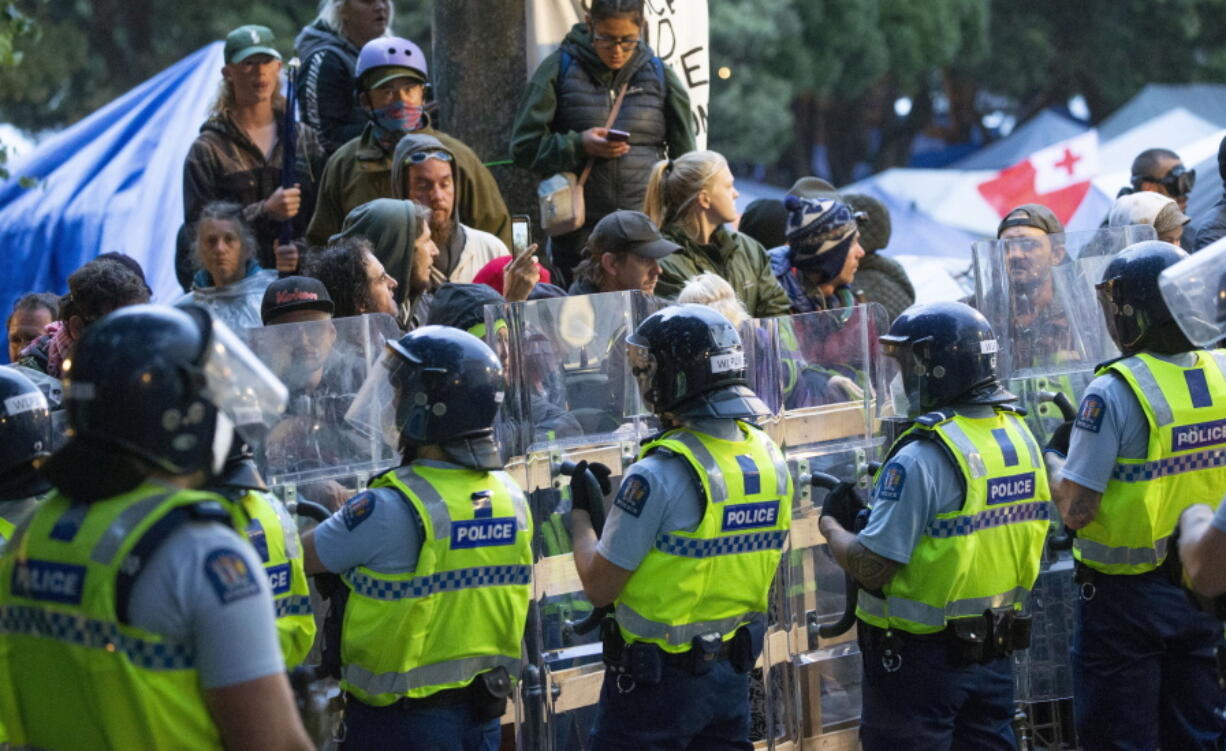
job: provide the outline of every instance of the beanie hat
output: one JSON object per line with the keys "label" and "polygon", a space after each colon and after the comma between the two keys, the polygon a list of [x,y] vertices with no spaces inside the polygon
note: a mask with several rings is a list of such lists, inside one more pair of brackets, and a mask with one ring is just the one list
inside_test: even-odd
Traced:
{"label": "beanie hat", "polygon": [[738,232],[752,237],[768,249],[783,246],[786,242],[785,232],[788,218],[788,213],[782,201],[768,198],[752,201],[745,209],[737,226]]}
{"label": "beanie hat", "polygon": [[872,253],[886,248],[889,243],[892,229],[889,211],[881,201],[871,195],[855,193],[849,193],[841,196],[855,214],[860,228],[860,243],[866,253]]}
{"label": "beanie hat", "polygon": [[823,283],[836,277],[842,269],[849,251],[856,237],[857,224],[852,210],[842,201],[831,198],[814,200],[789,195],[785,200],[785,206],[789,212],[786,235],[789,248],[789,260],[792,266],[800,270],[818,274],[818,283]]}

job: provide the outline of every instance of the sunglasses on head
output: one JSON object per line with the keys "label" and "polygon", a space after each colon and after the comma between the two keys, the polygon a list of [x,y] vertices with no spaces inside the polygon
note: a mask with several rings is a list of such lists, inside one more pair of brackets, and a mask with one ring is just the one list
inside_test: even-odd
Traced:
{"label": "sunglasses on head", "polygon": [[428,159],[435,159],[446,162],[452,162],[453,158],[449,153],[442,151],[435,150],[433,151],[427,151],[415,152],[405,157],[404,163],[409,164],[418,164],[422,163]]}

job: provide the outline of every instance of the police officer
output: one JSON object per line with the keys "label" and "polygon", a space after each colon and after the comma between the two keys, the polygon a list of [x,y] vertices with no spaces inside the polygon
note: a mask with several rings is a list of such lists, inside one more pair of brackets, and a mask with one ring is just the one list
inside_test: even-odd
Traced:
{"label": "police officer", "polygon": [[0,551],[14,530],[14,525],[19,522],[31,511],[35,502],[50,490],[50,483],[36,471],[35,464],[49,454],[51,435],[51,418],[47,401],[40,389],[26,377],[11,367],[0,368]]}
{"label": "police officer", "polygon": [[[765,631],[768,593],[790,525],[793,487],[780,449],[748,420],[767,414],[767,408],[746,385],[745,359],[739,334],[722,315],[702,305],[678,305],[648,316],[627,340],[627,358],[647,408],[658,416],[666,431],[645,443],[638,461],[627,471],[598,542],[587,510],[604,499],[590,497],[578,473],[572,482],[574,559],[586,594],[594,606],[613,605],[614,618],[602,624],[606,671],[589,748],[749,748],[748,674],[761,651]],[[607,482],[608,469],[597,464],[590,467]]]}
{"label": "police officer", "polygon": [[[1225,697],[1214,680],[1213,649],[1222,626],[1195,608],[1166,566],[1171,537],[1182,511],[1195,504],[1217,505],[1226,484],[1226,468],[1220,461],[1226,436],[1219,427],[1226,416],[1226,353],[1196,349],[1178,328],[1158,290],[1158,273],[1187,255],[1171,244],[1149,241],[1130,246],[1110,261],[1097,288],[1109,332],[1124,356],[1100,367],[1082,400],[1055,495],[1064,523],[1078,533],[1073,547],[1082,587],[1073,647],[1074,700],[1078,734],[1085,748],[1220,748],[1226,733],[1220,711]],[[1060,446],[1051,445],[1049,455],[1053,470],[1060,467]]]}
{"label": "police officer", "polygon": [[1021,613],[1039,570],[1042,547],[1049,526],[1048,485],[1037,442],[1009,403],[1015,400],[996,380],[997,339],[985,317],[965,304],[941,302],[908,307],[880,339],[886,354],[897,361],[908,402],[906,413],[911,423],[890,447],[872,491],[872,509],[864,529],[856,535],[848,530],[856,515],[855,503],[831,496],[818,523],[835,558],[860,584],[857,612],[864,671],[861,737],[864,749],[931,748],[1015,749],[1011,723],[1014,715],[1012,651],[1028,646],[1028,619]]}
{"label": "police officer", "polygon": [[302,664],[313,645],[316,629],[297,525],[283,504],[269,492],[256,466],[250,446],[236,431],[221,475],[211,484],[210,489],[230,501],[236,527],[243,532],[255,550],[261,562],[273,595],[278,636],[287,669],[292,669]]}
{"label": "police officer", "polygon": [[248,543],[228,525],[230,517],[218,496],[192,490],[221,468],[231,435],[231,414],[246,395],[246,408],[273,415],[284,403],[284,387],[259,375],[265,372],[232,333],[200,308],[141,305],[118,310],[91,326],[75,348],[64,391],[73,438],[40,467],[57,490],[15,532],[0,562],[0,719],[15,746],[65,749],[148,748],[311,749],[299,719],[276,641],[271,595]]}
{"label": "police officer", "polygon": [[308,573],[340,573],[348,591],[341,634],[341,687],[346,698],[344,748],[497,749],[500,720],[520,661],[521,645],[531,592],[531,524],[523,492],[501,468],[492,428],[505,386],[502,366],[493,351],[473,335],[445,326],[424,326],[389,344],[348,414],[366,414],[371,404],[381,407],[381,425],[364,427],[398,443],[404,464],[374,479],[369,489],[348,500],[342,509],[303,538]]}

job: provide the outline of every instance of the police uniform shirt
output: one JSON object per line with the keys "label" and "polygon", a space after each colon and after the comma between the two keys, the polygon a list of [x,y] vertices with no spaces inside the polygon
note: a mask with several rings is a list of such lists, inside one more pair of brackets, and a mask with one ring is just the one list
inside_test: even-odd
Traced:
{"label": "police uniform shirt", "polygon": [[[881,470],[872,492],[872,510],[866,528],[859,533],[858,539],[865,548],[882,557],[903,564],[908,563],[915,548],[929,525],[937,514],[959,510],[964,502],[960,470],[935,441],[915,440],[900,449]],[[976,407],[958,410],[964,415],[974,417],[990,417],[991,407]]]}
{"label": "police uniform shirt", "polygon": [[[664,451],[656,451],[634,464],[626,474],[608,514],[596,551],[608,561],[625,570],[635,571],[653,546],[661,532],[680,530],[690,532],[696,530],[704,514],[706,502],[700,481],[686,458]],[[740,440],[742,436],[734,419],[699,419],[688,423],[693,429],[721,440]]]}
{"label": "police uniform shirt", "polygon": [[[1085,391],[1071,435],[1068,457],[1060,477],[1097,492],[1104,493],[1119,458],[1142,459],[1147,456],[1149,435],[1148,423],[1143,409],[1132,389],[1123,378],[1112,373],[1106,373],[1095,378]],[[1197,361],[1194,352],[1169,356],[1153,355],[1158,358],[1183,367],[1190,367]]]}
{"label": "police uniform shirt", "polygon": [[131,625],[194,645],[201,687],[207,689],[229,686],[285,671],[285,666],[277,635],[271,589],[260,561],[246,540],[236,532],[218,523],[188,522],[170,534],[155,551],[134,584],[128,609]]}

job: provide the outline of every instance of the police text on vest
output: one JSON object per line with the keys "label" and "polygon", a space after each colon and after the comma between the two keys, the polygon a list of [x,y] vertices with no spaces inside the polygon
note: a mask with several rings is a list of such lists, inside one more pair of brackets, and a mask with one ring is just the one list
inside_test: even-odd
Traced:
{"label": "police text on vest", "polygon": [[450,545],[451,549],[459,549],[491,546],[508,545],[514,543],[516,536],[517,520],[513,517],[503,517],[501,518],[477,519],[466,521],[457,521],[452,523],[451,541]]}
{"label": "police text on vest", "polygon": [[81,602],[86,571],[84,566],[31,559],[16,565],[12,573],[11,586],[14,595],[26,598],[68,604],[77,604]]}
{"label": "police text on vest", "polygon": [[987,504],[990,505],[1013,502],[1033,497],[1035,493],[1035,472],[1029,472],[990,480],[988,484],[988,493]]}
{"label": "police text on vest", "polygon": [[722,523],[722,531],[736,531],[748,529],[772,527],[777,525],[779,501],[765,502],[729,505],[724,508]]}
{"label": "police text on vest", "polygon": [[1173,429],[1171,450],[1175,452],[1191,450],[1219,444],[1226,443],[1226,419],[1212,421],[1177,427]]}
{"label": "police text on vest", "polygon": [[270,566],[266,566],[265,569],[273,595],[276,596],[288,593],[290,588],[290,564],[285,563],[280,565]]}

